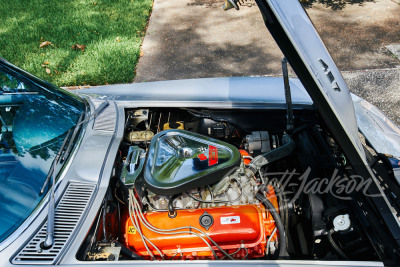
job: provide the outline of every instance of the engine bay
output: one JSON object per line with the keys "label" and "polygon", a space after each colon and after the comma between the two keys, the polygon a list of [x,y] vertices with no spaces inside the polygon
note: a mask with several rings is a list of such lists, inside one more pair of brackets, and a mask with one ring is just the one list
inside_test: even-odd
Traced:
{"label": "engine bay", "polygon": [[294,129],[287,129],[286,110],[240,110],[172,108],[126,109],[124,137],[115,160],[114,170],[107,194],[90,231],[80,249],[78,259],[89,261],[146,260],[235,260],[302,259],[325,260],[382,260],[383,253],[378,245],[386,242],[377,234],[378,218],[367,204],[361,188],[357,190],[348,190],[348,184],[352,184],[351,168],[341,150],[314,110],[294,110]]}

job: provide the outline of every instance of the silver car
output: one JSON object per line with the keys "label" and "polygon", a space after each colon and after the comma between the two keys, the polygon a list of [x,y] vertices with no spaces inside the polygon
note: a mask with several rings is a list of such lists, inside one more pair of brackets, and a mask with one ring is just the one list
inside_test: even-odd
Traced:
{"label": "silver car", "polygon": [[[214,78],[103,86],[70,92],[58,88],[27,73],[4,60],[0,59],[0,146],[0,266],[43,265],[81,266],[164,265],[190,264],[194,266],[262,265],[267,266],[397,266],[400,261],[400,162],[400,129],[375,107],[366,101],[350,93],[339,71],[323,44],[298,0],[256,0],[267,27],[285,56],[282,62],[283,78],[262,77]],[[287,64],[293,68],[299,79],[288,79]],[[224,7],[238,7],[238,0],[227,0]]]}

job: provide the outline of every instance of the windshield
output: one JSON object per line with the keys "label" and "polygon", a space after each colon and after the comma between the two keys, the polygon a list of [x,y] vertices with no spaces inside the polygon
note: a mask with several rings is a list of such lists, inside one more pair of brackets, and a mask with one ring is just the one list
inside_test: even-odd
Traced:
{"label": "windshield", "polygon": [[49,188],[42,194],[40,192],[50,168],[52,162],[68,130],[76,124],[80,115],[84,110],[84,105],[75,98],[51,86],[45,87],[36,83],[37,78],[31,77],[25,77],[25,75],[0,64],[0,186],[0,243],[21,225],[24,220],[33,212],[46,194]]}

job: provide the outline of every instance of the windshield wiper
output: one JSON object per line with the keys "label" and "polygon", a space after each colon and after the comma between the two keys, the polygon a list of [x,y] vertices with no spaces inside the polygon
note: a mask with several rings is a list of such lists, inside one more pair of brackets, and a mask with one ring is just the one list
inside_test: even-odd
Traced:
{"label": "windshield wiper", "polygon": [[78,132],[81,125],[91,120],[91,119],[96,117],[103,109],[109,105],[109,102],[106,101],[101,104],[94,112],[91,116],[88,117],[84,120],[82,120],[84,115],[82,112],[78,122],[74,128],[73,133],[68,143],[67,148],[64,153],[62,153],[69,138],[72,128],[68,130],[68,132],[66,136],[63,141],[63,142],[52,163],[49,171],[47,175],[44,183],[40,191],[40,194],[43,194],[50,180],[51,176],[55,171],[55,168],[60,161],[64,161],[70,150],[72,146],[73,140],[75,139],[76,135]]}
{"label": "windshield wiper", "polygon": [[54,195],[55,173],[55,168],[58,163],[65,146],[66,143],[70,135],[71,131],[71,129],[69,129],[67,134],[63,141],[63,142],[52,163],[51,167],[44,183],[41,190],[42,195],[50,179],[51,176],[52,178],[51,192],[50,196],[49,205],[48,219],[47,222],[46,237],[45,239],[40,245],[42,249],[48,249],[53,246],[54,240],[54,219],[55,199]]}
{"label": "windshield wiper", "polygon": [[[88,117],[83,121],[84,113],[81,113],[80,117],[77,123],[73,129],[73,132],[71,138],[70,137],[72,129],[73,128],[69,129],[67,134],[63,141],[63,142],[52,163],[51,167],[44,183],[41,190],[41,194],[43,194],[51,176],[52,180],[51,191],[49,203],[49,210],[48,214],[47,223],[46,236],[44,241],[40,245],[42,249],[49,249],[53,246],[54,242],[54,227],[55,205],[55,201],[54,192],[56,172],[55,169],[59,162],[64,160],[68,155],[71,148],[74,140],[80,128],[80,126],[94,118],[109,105],[109,102],[105,101]],[[64,149],[69,138],[69,140],[66,150],[64,152]]]}
{"label": "windshield wiper", "polygon": [[69,154],[71,147],[72,149],[72,143],[73,145],[76,136],[79,131],[80,127],[82,121],[84,116],[84,112],[82,112],[79,119],[77,124],[74,128],[72,135],[69,141],[66,149],[61,160],[63,162]]}
{"label": "windshield wiper", "polygon": [[83,121],[84,113],[82,112],[78,121],[76,125],[73,130],[73,133],[69,141],[66,149],[61,160],[62,161],[64,161],[67,157],[69,154],[73,144],[76,136],[78,133],[81,126],[82,125],[87,122],[91,120],[91,119],[95,119],[109,104],[109,102],[107,101],[105,101],[88,117],[84,120]]}
{"label": "windshield wiper", "polygon": [[107,101],[103,102],[93,113],[94,114],[92,114],[83,121],[76,125],[79,126],[80,126],[80,125],[85,123],[91,120],[91,119],[95,119],[108,105],[109,107],[109,102]]}
{"label": "windshield wiper", "polygon": [[43,194],[50,180],[50,179],[55,172],[55,169],[57,165],[58,164],[63,151],[71,132],[71,129],[69,129],[66,136],[65,137],[61,146],[52,162],[51,166],[44,182],[40,191],[40,194]]}

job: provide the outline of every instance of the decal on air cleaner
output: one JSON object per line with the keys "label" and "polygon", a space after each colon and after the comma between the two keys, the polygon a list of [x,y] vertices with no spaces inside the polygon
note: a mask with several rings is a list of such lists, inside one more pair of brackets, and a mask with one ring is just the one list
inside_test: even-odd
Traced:
{"label": "decal on air cleaner", "polygon": [[218,151],[217,147],[209,145],[208,147],[209,153],[209,158],[208,165],[210,166],[214,165],[218,163]]}
{"label": "decal on air cleaner", "polygon": [[236,224],[240,223],[240,216],[231,216],[227,217],[221,217],[220,220],[222,225],[229,224]]}
{"label": "decal on air cleaner", "polygon": [[201,161],[207,160],[207,156],[204,154],[200,154],[197,156],[200,160]]}

